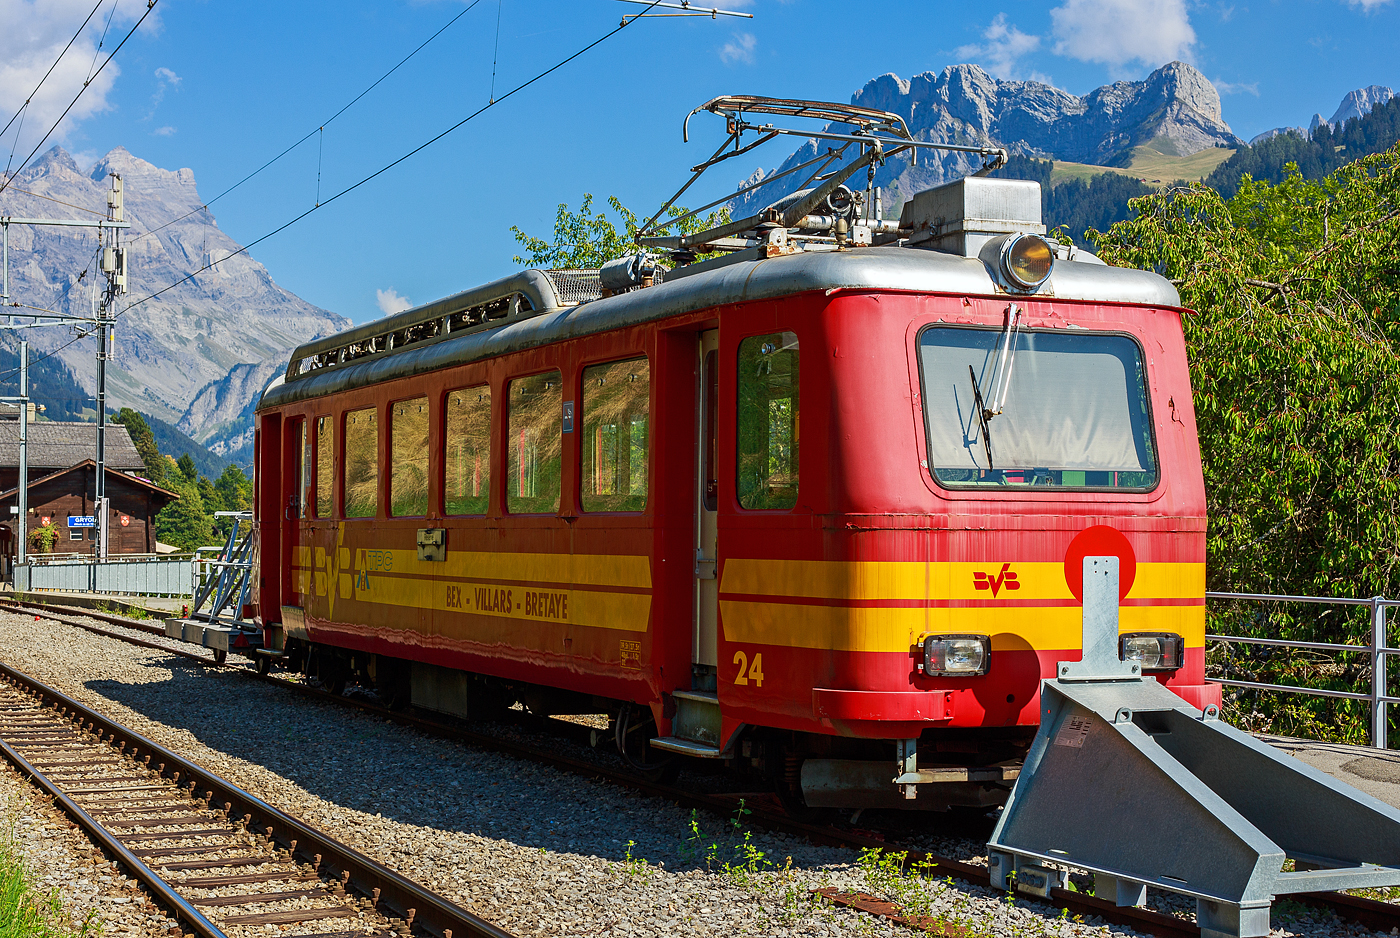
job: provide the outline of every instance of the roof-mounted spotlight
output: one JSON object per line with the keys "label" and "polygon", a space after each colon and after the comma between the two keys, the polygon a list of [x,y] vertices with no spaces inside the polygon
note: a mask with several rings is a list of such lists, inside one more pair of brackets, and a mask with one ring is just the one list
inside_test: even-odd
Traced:
{"label": "roof-mounted spotlight", "polygon": [[1025,290],[1034,290],[1046,281],[1052,272],[1055,256],[1054,250],[1046,239],[1040,235],[1023,233],[1007,236],[1000,249],[1000,267],[1003,274],[1011,284]]}

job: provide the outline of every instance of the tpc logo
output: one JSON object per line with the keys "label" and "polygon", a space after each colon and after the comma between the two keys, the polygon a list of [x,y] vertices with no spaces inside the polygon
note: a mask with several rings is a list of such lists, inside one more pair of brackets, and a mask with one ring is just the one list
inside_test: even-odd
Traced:
{"label": "tpc logo", "polygon": [[999,573],[994,576],[984,572],[974,572],[974,589],[979,590],[990,590],[995,598],[1002,588],[1010,591],[1019,589],[1021,585],[1018,581],[1017,574],[1009,570],[1009,562],[1003,564]]}

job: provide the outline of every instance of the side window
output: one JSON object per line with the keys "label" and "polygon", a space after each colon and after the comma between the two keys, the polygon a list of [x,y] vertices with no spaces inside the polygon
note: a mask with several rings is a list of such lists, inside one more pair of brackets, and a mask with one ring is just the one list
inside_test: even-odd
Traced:
{"label": "side window", "polygon": [[538,513],[557,512],[560,504],[560,480],[562,449],[562,379],[558,370],[512,381],[508,385],[508,455],[507,510],[513,513]]}
{"label": "side window", "polygon": [[291,464],[288,477],[285,483],[285,497],[286,501],[284,518],[289,519],[304,517],[304,507],[303,503],[305,490],[304,481],[303,444],[305,439],[305,421],[301,418],[293,418],[288,421],[285,438]]}
{"label": "side window", "polygon": [[582,397],[583,413],[581,499],[583,511],[640,511],[645,508],[648,491],[649,364],[645,357],[584,368]]}
{"label": "side window", "polygon": [[316,473],[315,514],[316,518],[328,518],[334,514],[334,419],[329,416],[318,416],[316,420]]}
{"label": "side window", "polygon": [[419,516],[428,514],[428,451],[429,407],[427,397],[397,402],[391,406],[391,441],[390,514],[394,516]]}
{"label": "side window", "polygon": [[308,419],[300,420],[301,462],[298,517],[309,517],[311,513],[310,508],[310,503],[312,495],[314,463],[313,441],[308,429]]}
{"label": "side window", "polygon": [[738,406],[737,421],[737,487],[740,504],[747,509],[788,509],[796,504],[798,485],[799,445],[799,353],[797,337],[791,331],[743,339],[739,347],[737,373]]}
{"label": "side window", "polygon": [[489,508],[491,440],[491,391],[488,384],[448,392],[446,403],[445,430],[445,501],[444,512],[449,515],[486,514]]}
{"label": "side window", "polygon": [[378,505],[378,430],[376,409],[372,407],[346,413],[344,419],[344,486],[345,516],[349,518],[376,517]]}

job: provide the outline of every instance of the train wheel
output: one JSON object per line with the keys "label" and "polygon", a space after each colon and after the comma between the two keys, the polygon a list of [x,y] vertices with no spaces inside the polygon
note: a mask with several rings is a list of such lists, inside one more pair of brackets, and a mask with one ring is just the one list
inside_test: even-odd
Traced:
{"label": "train wheel", "polygon": [[272,661],[267,655],[257,655],[255,658],[255,665],[258,676],[267,677],[270,673]]}
{"label": "train wheel", "polygon": [[628,703],[623,705],[613,725],[614,742],[620,755],[626,763],[646,780],[659,784],[671,784],[678,778],[681,766],[679,758],[674,756],[664,756],[650,745],[650,740],[656,737],[656,728],[648,708],[638,708]]}
{"label": "train wheel", "polygon": [[336,696],[342,695],[346,686],[345,670],[334,655],[314,645],[308,659],[308,684]]}
{"label": "train wheel", "polygon": [[778,750],[778,755],[772,773],[775,793],[784,810],[795,821],[817,821],[829,812],[825,809],[811,807],[806,804],[801,789],[800,773],[803,760],[802,755],[789,747],[783,747]]}
{"label": "train wheel", "polygon": [[225,665],[227,658],[227,650],[214,649],[212,653],[214,662],[219,665]]}

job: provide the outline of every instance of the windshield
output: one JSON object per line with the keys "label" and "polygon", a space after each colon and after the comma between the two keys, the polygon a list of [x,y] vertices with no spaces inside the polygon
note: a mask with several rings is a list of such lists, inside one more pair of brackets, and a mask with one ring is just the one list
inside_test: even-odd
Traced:
{"label": "windshield", "polygon": [[1013,339],[1004,405],[1000,412],[979,411],[974,399],[986,396],[996,381],[1004,330],[962,327],[928,327],[919,334],[919,353],[931,472],[940,483],[950,486],[1024,485],[1146,490],[1155,486],[1158,475],[1139,346],[1127,336],[1069,332],[1019,331]]}

